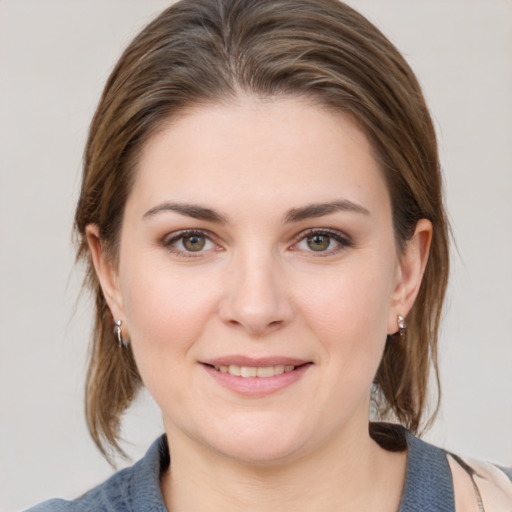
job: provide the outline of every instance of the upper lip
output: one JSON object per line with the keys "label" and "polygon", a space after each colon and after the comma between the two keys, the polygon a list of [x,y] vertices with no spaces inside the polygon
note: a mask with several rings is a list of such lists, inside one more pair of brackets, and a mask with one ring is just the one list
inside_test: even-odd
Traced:
{"label": "upper lip", "polygon": [[259,357],[255,358],[241,355],[229,355],[199,361],[203,364],[214,366],[232,366],[230,365],[249,367],[267,367],[279,365],[290,366],[290,365],[299,366],[311,362],[309,361],[297,358],[281,356],[275,356]]}

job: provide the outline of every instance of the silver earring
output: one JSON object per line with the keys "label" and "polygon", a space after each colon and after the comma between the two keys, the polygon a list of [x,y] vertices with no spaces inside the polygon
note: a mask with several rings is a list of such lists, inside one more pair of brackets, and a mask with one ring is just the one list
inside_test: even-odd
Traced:
{"label": "silver earring", "polygon": [[400,315],[398,315],[397,320],[397,324],[399,329],[399,333],[401,337],[405,336],[407,328],[407,323],[404,316]]}
{"label": "silver earring", "polygon": [[129,344],[129,339],[127,338],[123,338],[122,333],[122,321],[117,319],[114,323],[114,334],[116,337],[120,347],[127,347]]}

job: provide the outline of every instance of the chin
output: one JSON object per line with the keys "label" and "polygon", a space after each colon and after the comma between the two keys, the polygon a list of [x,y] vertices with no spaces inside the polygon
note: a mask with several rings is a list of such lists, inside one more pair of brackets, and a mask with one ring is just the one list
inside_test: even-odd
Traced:
{"label": "chin", "polygon": [[221,454],[225,457],[229,458],[240,463],[255,466],[273,466],[286,463],[296,459],[301,451],[297,446],[285,445],[281,443],[270,442],[266,441],[265,443],[254,444],[251,446],[246,445],[240,446],[234,446],[226,447]]}
{"label": "chin", "polygon": [[223,456],[249,465],[275,465],[287,462],[300,456],[303,452],[307,443],[303,432],[295,426],[290,426],[286,429],[281,422],[273,426],[261,424],[242,427],[238,429],[229,429],[215,439],[210,439],[208,444]]}

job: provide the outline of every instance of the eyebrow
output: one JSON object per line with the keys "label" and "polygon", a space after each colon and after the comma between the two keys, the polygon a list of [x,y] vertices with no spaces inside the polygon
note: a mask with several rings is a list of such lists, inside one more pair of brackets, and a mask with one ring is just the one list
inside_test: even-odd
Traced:
{"label": "eyebrow", "polygon": [[150,218],[159,213],[169,211],[178,213],[182,215],[201,220],[223,224],[228,223],[228,218],[212,209],[193,204],[184,203],[165,202],[148,210],[143,216],[144,219]]}
{"label": "eyebrow", "polygon": [[[325,203],[313,203],[302,207],[289,210],[284,217],[283,223],[296,223],[310,218],[314,218],[338,212],[352,212],[368,216],[370,215],[370,211],[358,204],[349,200],[344,199]],[[170,202],[165,202],[148,210],[143,216],[144,220],[150,218],[161,212],[175,212],[179,214],[200,220],[223,224],[228,224],[230,220],[226,216],[212,209],[195,204]]]}
{"label": "eyebrow", "polygon": [[321,217],[322,216],[337,212],[351,212],[369,216],[370,214],[369,210],[358,204],[349,200],[344,199],[325,203],[315,203],[302,207],[290,210],[285,216],[284,223],[292,223],[297,222],[311,218]]}

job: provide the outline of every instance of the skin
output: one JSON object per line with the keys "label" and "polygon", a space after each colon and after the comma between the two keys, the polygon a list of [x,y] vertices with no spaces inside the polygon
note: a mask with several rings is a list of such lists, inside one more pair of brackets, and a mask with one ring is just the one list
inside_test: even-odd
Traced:
{"label": "skin", "polygon": [[[397,332],[397,314],[406,315],[414,303],[426,263],[432,230],[430,222],[421,219],[403,254],[398,254],[394,237],[389,193],[366,136],[348,115],[326,111],[304,99],[286,98],[271,100],[242,97],[229,104],[196,107],[173,121],[149,140],[143,151],[133,189],[126,204],[117,262],[113,263],[103,249],[97,226],[89,225],[87,232],[95,266],[114,318],[123,320],[123,335],[129,337],[143,382],[161,409],[171,451],[172,469],[162,477],[162,493],[169,510],[397,510],[404,481],[406,454],[385,452],[368,436],[368,415],[371,384],[381,358],[387,334]],[[201,362],[233,354],[251,357],[293,357],[310,363],[297,381],[276,392],[259,396],[246,396],[221,386]],[[186,212],[169,209],[169,203],[195,205],[213,210],[223,221],[193,218]],[[180,233],[185,229],[206,233],[202,250],[188,252]],[[317,216],[303,210],[308,205],[335,203],[345,207]],[[313,250],[310,229],[319,237],[321,250]],[[300,208],[305,218],[289,219]]]}
{"label": "skin", "polygon": [[[475,472],[474,481],[478,487],[486,512],[500,512],[512,510],[512,483],[503,472],[493,465],[474,460],[465,460],[465,463],[469,465]],[[477,497],[471,479],[466,471],[457,463],[453,457],[448,456],[448,460],[453,479],[455,494],[455,507],[457,511],[472,512],[479,512]]]}

